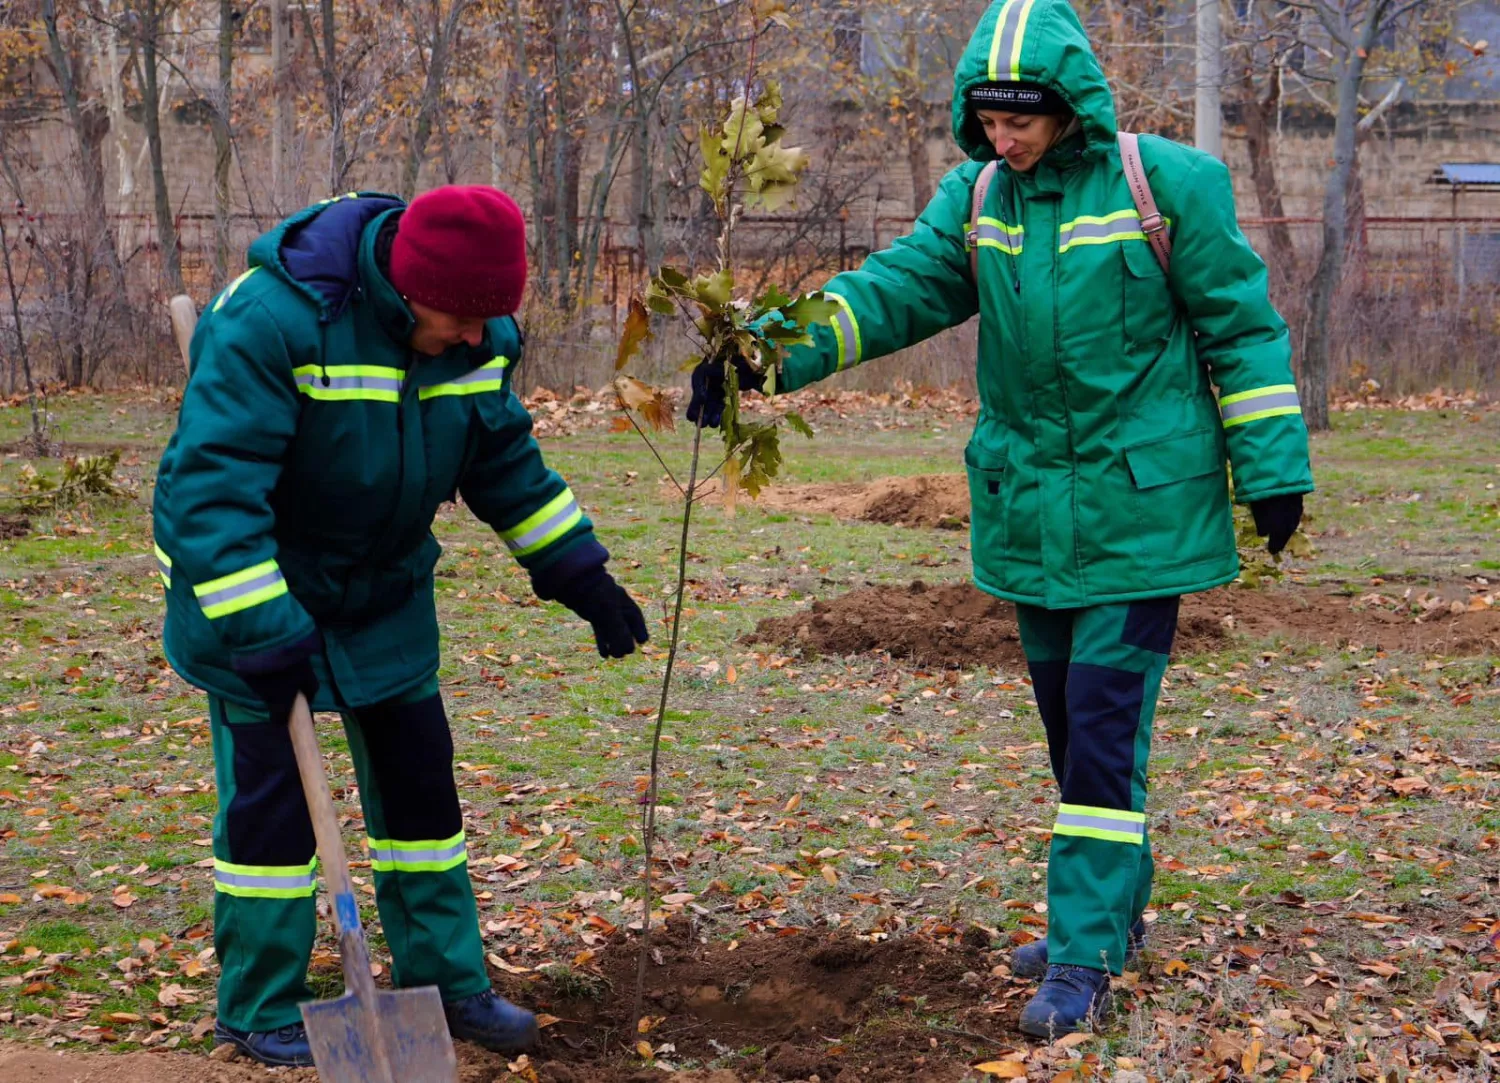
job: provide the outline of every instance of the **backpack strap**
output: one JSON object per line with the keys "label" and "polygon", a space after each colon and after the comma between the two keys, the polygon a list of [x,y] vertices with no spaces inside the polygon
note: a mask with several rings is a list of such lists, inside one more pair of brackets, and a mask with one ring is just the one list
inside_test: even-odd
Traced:
{"label": "backpack strap", "polygon": [[1138,134],[1119,131],[1116,136],[1126,178],[1143,230],[1164,273],[1170,270],[1171,244],[1164,218],[1160,213],[1149,183],[1139,148]]}
{"label": "backpack strap", "polygon": [[969,250],[971,273],[977,287],[978,281],[978,249],[979,221],[989,189],[998,171],[999,160],[987,162],[977,178],[973,190],[970,227],[965,240]]}

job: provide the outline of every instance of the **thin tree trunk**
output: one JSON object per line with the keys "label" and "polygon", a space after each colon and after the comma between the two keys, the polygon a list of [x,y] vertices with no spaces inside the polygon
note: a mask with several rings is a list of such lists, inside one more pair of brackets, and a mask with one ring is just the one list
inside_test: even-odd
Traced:
{"label": "thin tree trunk", "polygon": [[161,15],[158,0],[144,0],[141,16],[141,44],[140,71],[143,101],[143,117],[149,146],[152,172],[155,218],[168,288],[174,294],[184,292],[180,255],[165,172],[160,123],[157,61],[161,27]]}
{"label": "thin tree trunk", "polygon": [[227,283],[230,248],[231,205],[230,200],[230,177],[232,161],[231,119],[235,16],[233,0],[219,0],[218,55],[218,81],[212,126],[215,150],[214,186],[215,226],[215,246],[212,283],[212,291],[216,293]]}
{"label": "thin tree trunk", "polygon": [[453,0],[447,18],[443,20],[438,4],[434,2],[431,45],[421,102],[405,154],[400,194],[408,200],[415,194],[421,167],[435,122],[441,113],[441,103],[452,41],[469,0]]}
{"label": "thin tree trunk", "polygon": [[[556,96],[552,152],[552,183],[555,199],[552,228],[553,265],[556,276],[556,302],[564,312],[571,310],[570,280],[576,207],[576,140],[572,132],[568,90],[572,80],[570,44],[572,28],[572,0],[561,0],[553,28]],[[575,200],[569,205],[570,175],[575,179],[571,188]]]}
{"label": "thin tree trunk", "polygon": [[1304,418],[1312,431],[1328,430],[1332,330],[1330,324],[1335,297],[1341,283],[1347,243],[1349,183],[1357,152],[1358,99],[1368,55],[1373,50],[1386,5],[1372,2],[1359,29],[1359,41],[1355,48],[1346,48],[1339,73],[1334,143],[1334,167],[1326,179],[1322,228],[1322,253],[1311,283],[1307,323],[1304,333],[1302,396]]}
{"label": "thin tree trunk", "polygon": [[1284,287],[1296,278],[1296,252],[1288,224],[1281,220],[1285,218],[1284,202],[1277,175],[1274,129],[1271,122],[1279,104],[1281,88],[1280,71],[1278,66],[1271,71],[1266,97],[1258,98],[1252,69],[1246,68],[1244,80],[1244,109],[1247,150],[1252,178],[1261,215],[1270,221],[1268,232],[1271,271],[1275,285]]}
{"label": "thin tree trunk", "polygon": [[344,109],[344,87],[337,63],[336,23],[335,0],[321,0],[320,9],[321,17],[323,77],[325,104],[329,116],[330,136],[329,195],[336,194],[342,190],[349,166],[343,119]]}
{"label": "thin tree trunk", "polygon": [[293,136],[294,105],[292,99],[291,71],[288,54],[288,18],[285,0],[270,0],[273,113],[271,135],[271,197],[275,213],[285,214],[290,202],[290,188],[287,164]]}
{"label": "thin tree trunk", "polygon": [[4,265],[19,357],[23,372],[29,403],[32,428],[32,441],[36,455],[45,456],[49,449],[40,415],[24,329],[19,297],[19,291],[15,280],[3,215],[0,215],[0,253],[3,253]]}

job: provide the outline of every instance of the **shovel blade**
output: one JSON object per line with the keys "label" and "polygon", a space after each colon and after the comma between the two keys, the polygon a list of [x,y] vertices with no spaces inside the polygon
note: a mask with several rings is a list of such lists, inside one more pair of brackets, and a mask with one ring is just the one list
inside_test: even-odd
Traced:
{"label": "shovel blade", "polygon": [[320,1083],[458,1083],[456,1056],[437,987],[432,987],[377,992],[371,1005],[350,994],[331,1000],[304,1003],[301,1007]]}

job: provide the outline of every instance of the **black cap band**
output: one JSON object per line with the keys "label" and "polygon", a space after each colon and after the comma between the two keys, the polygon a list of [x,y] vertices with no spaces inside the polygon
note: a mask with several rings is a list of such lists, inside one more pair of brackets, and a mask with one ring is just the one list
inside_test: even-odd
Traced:
{"label": "black cap band", "polygon": [[1019,82],[987,82],[971,87],[966,94],[970,106],[975,109],[990,109],[1015,113],[1052,115],[1067,114],[1071,111],[1062,97],[1049,88],[1039,84]]}

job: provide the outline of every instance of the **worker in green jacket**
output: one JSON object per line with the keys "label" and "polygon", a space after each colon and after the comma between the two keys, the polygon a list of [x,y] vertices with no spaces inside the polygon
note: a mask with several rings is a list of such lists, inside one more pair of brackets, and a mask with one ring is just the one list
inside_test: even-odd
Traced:
{"label": "worker in green jacket", "polygon": [[[973,577],[981,589],[1014,603],[1060,795],[1048,868],[1048,937],[1017,952],[1013,972],[1044,979],[1020,1018],[1023,1032],[1047,1038],[1070,1032],[1109,1010],[1109,980],[1141,945],[1153,871],[1145,814],[1148,749],[1157,695],[1176,630],[1179,596],[1229,583],[1239,572],[1226,465],[1231,465],[1234,498],[1249,505],[1274,554],[1299,527],[1303,496],[1312,489],[1307,436],[1291,372],[1288,329],[1268,300],[1266,269],[1238,229],[1228,169],[1205,153],[1156,137],[1139,140],[1149,182],[1171,234],[1170,273],[1163,271],[1145,234],[1122,168],[1112,95],[1075,12],[1064,0],[997,0],[989,5],[957,67],[953,135],[970,160],[949,172],[910,234],[825,286],[840,311],[780,365],[775,389],[792,390],[914,344],[978,314],[978,421],[964,455],[971,491]],[[719,424],[725,371],[717,358],[696,370],[689,417]],[[969,221],[975,182],[987,162],[1002,159],[976,224]],[[735,357],[740,387],[761,387],[765,375]]]}
{"label": "worker in green jacket", "polygon": [[606,570],[607,554],[565,481],[546,467],[511,382],[524,342],[515,318],[526,279],[525,224],[514,201],[491,187],[445,187],[406,203],[376,193],[355,193],[306,208],[254,243],[245,272],[214,299],[192,338],[192,367],[176,429],[160,465],[154,503],[156,554],[166,592],[165,653],[184,679],[208,692],[219,804],[214,830],[215,946],[221,969],[216,1037],[270,1066],[312,1064],[298,1004],[313,998],[305,977],[315,934],[315,842],[286,722],[298,691],[317,709],[342,713],[357,776],[378,908],[397,986],[438,986],[453,1035],[504,1051],[531,1045],[537,1030],[533,1015],[495,995],[487,975],[452,764],[453,746],[438,686],[439,642],[432,575],[441,550],[430,529],[439,506],[460,496],[529,573],[538,597],[561,602],[591,623],[601,655],[623,658],[648,638],[642,611]]}

